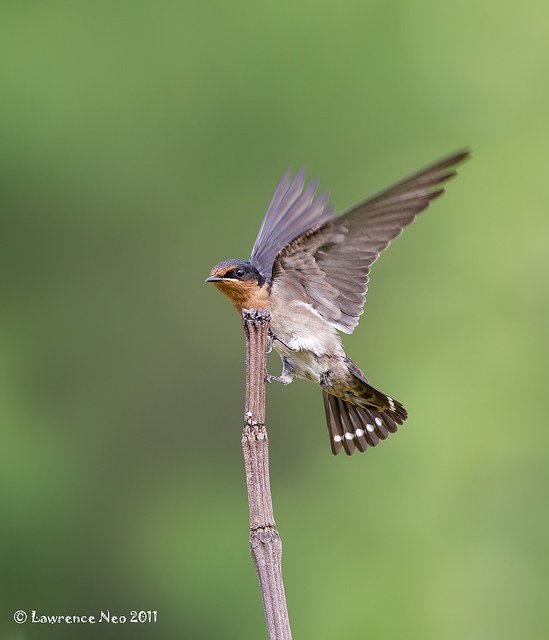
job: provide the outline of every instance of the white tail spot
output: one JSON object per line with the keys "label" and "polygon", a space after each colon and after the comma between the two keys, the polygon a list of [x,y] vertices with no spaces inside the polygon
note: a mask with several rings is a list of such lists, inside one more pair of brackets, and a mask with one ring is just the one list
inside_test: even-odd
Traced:
{"label": "white tail spot", "polygon": [[367,424],[366,427],[368,432],[372,432],[374,431],[374,427],[370,424]]}
{"label": "white tail spot", "polygon": [[364,434],[364,430],[359,428],[355,432],[356,437],[362,437]]}
{"label": "white tail spot", "polygon": [[379,417],[376,417],[375,420],[376,425],[378,426],[382,426],[383,422],[382,421]]}
{"label": "white tail spot", "polygon": [[345,434],[345,438],[348,440],[352,440],[354,438],[354,434],[350,432],[346,432]]}
{"label": "white tail spot", "polygon": [[335,435],[333,438],[335,442],[341,442],[342,438],[343,437],[339,435]]}

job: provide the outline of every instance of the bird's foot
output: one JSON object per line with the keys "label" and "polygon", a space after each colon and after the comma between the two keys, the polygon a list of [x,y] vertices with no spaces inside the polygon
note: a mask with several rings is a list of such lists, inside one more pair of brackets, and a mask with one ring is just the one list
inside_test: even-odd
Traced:
{"label": "bird's foot", "polygon": [[289,373],[283,373],[279,376],[274,376],[267,374],[265,379],[267,383],[277,382],[281,383],[285,385],[290,384],[293,379],[293,375]]}
{"label": "bird's foot", "polygon": [[282,371],[280,376],[272,376],[267,374],[265,380],[270,383],[273,382],[278,382],[286,385],[291,383],[293,379],[294,375],[294,370],[285,358],[282,359]]}

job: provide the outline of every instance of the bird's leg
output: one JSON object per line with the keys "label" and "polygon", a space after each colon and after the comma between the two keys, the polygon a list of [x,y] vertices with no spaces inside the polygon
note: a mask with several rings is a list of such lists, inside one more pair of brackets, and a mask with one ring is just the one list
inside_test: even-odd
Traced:
{"label": "bird's leg", "polygon": [[275,333],[270,332],[269,335],[270,340],[270,344],[272,347],[272,342],[275,340],[281,343],[284,347],[290,351],[299,351],[299,347],[295,346],[292,346],[283,341],[281,338],[274,334]]}
{"label": "bird's leg", "polygon": [[279,382],[285,385],[289,384],[292,382],[294,375],[293,370],[291,366],[285,358],[282,358],[283,367],[282,372],[280,376],[272,376],[268,374],[266,376],[266,381],[270,383],[273,382]]}

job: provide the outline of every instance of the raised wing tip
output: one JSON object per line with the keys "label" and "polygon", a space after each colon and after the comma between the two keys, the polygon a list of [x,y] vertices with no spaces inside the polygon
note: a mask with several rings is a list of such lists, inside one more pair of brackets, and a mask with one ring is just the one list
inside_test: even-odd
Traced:
{"label": "raised wing tip", "polygon": [[457,170],[456,165],[457,165],[472,158],[472,151],[467,147],[444,158],[433,166],[439,168],[441,172],[438,178],[432,183],[433,185],[450,180],[457,175]]}
{"label": "raised wing tip", "polygon": [[270,274],[277,255],[294,240],[311,229],[319,227],[333,215],[333,209],[325,210],[329,194],[322,194],[319,198],[315,198],[319,183],[318,179],[313,179],[306,187],[305,178],[306,172],[305,167],[301,167],[293,177],[291,169],[286,172],[279,182],[265,215],[253,248],[250,260],[262,275]]}
{"label": "raised wing tip", "polygon": [[315,194],[318,188],[319,184],[319,180],[318,178],[314,178],[309,184],[307,188],[307,189],[311,191],[313,195]]}
{"label": "raised wing tip", "polygon": [[433,201],[441,196],[445,193],[445,189],[444,188],[440,188],[435,190],[429,195],[429,201]]}
{"label": "raised wing tip", "polygon": [[457,151],[447,157],[444,161],[450,166],[459,163],[472,158],[472,149],[466,147]]}
{"label": "raised wing tip", "polygon": [[472,149],[468,147],[464,147],[463,149],[457,152],[457,155],[459,155],[461,159],[472,157]]}
{"label": "raised wing tip", "polygon": [[[285,184],[287,187],[300,185],[299,186],[302,191],[305,187],[306,181],[306,167],[301,166],[298,170],[294,177],[292,168],[289,168],[280,179],[279,184]],[[312,189],[314,194],[318,188],[319,182],[320,182],[318,178],[313,178],[306,187],[308,189]]]}
{"label": "raised wing tip", "polygon": [[302,190],[305,182],[305,178],[306,172],[304,167],[301,167],[297,172],[292,183],[292,185],[299,185],[299,189]]}
{"label": "raised wing tip", "polygon": [[325,191],[317,198],[317,202],[323,207],[325,206],[328,201],[330,196],[330,192],[329,191]]}

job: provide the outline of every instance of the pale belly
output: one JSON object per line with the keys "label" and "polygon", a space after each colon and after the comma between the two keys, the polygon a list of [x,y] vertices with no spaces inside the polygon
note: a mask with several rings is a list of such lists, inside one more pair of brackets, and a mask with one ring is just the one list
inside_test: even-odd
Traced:
{"label": "pale belly", "polygon": [[326,378],[326,372],[333,368],[334,361],[345,356],[344,352],[335,329],[315,312],[310,305],[298,302],[271,310],[271,329],[273,334],[281,339],[285,345],[275,339],[272,346],[288,364],[292,368],[294,375],[321,384]]}
{"label": "pale belly", "polygon": [[318,384],[321,382],[321,377],[325,374],[326,366],[322,361],[326,358],[322,356],[318,356],[312,352],[303,350],[297,351],[289,351],[279,343],[275,341],[274,347],[277,352],[284,358],[296,376],[310,380]]}

